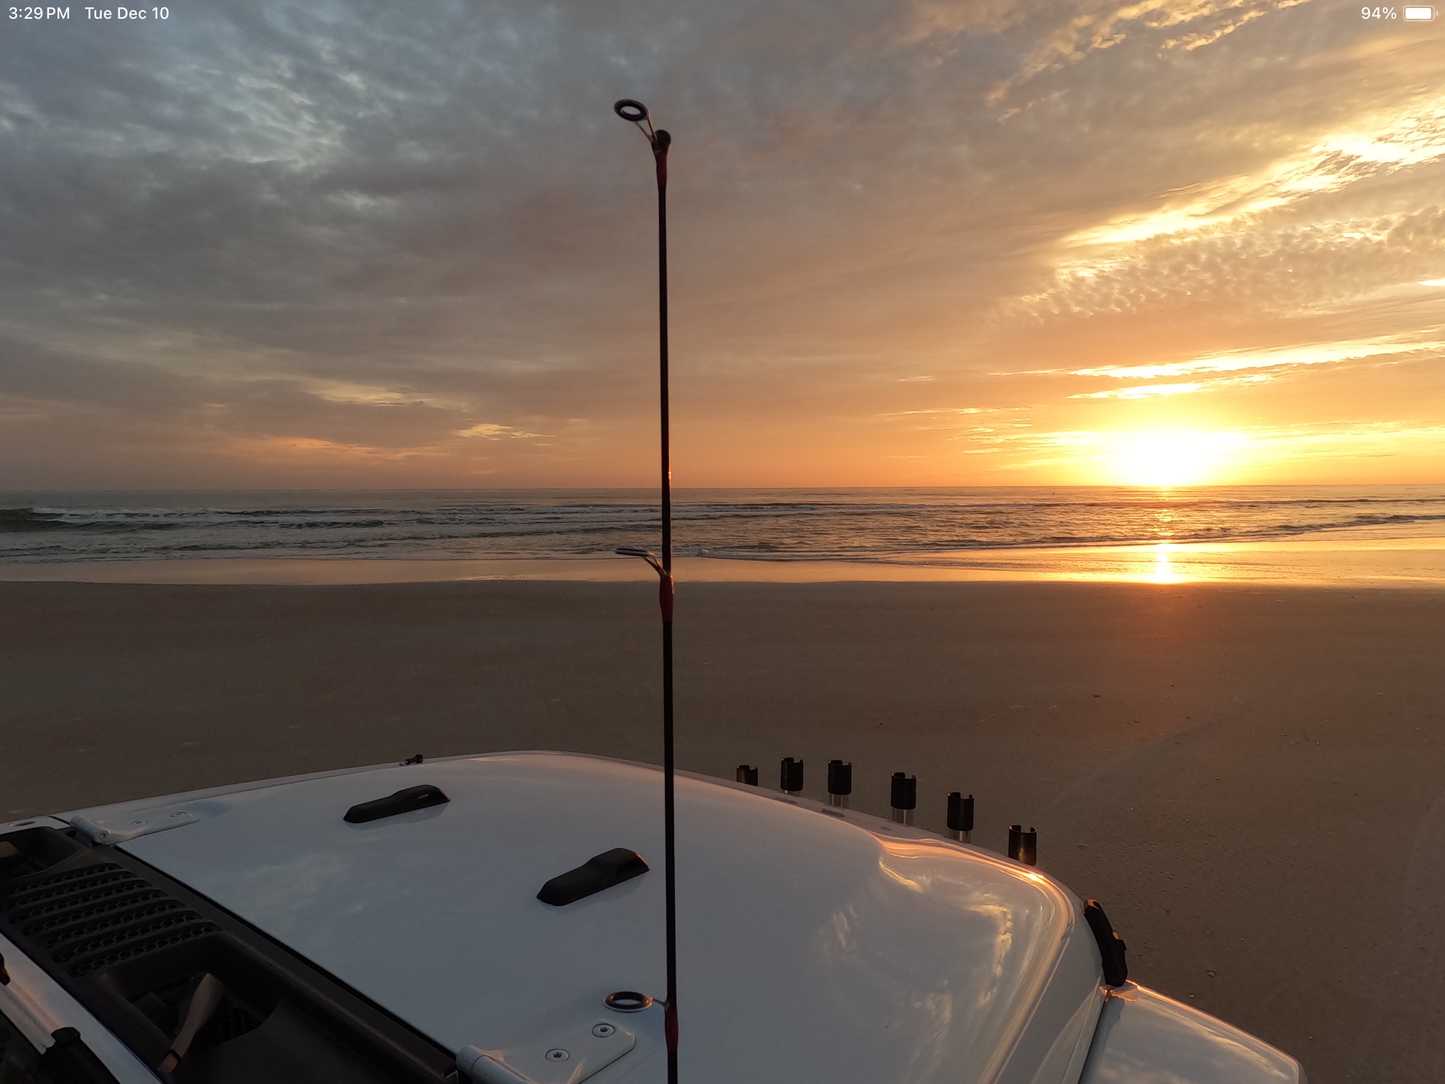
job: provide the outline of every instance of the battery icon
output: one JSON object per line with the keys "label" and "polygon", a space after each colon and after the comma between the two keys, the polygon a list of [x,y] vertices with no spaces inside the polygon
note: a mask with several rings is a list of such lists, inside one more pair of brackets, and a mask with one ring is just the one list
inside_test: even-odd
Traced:
{"label": "battery icon", "polygon": [[1431,6],[1408,6],[1404,8],[1404,19],[1408,21],[1432,21],[1435,17],[1435,8]]}

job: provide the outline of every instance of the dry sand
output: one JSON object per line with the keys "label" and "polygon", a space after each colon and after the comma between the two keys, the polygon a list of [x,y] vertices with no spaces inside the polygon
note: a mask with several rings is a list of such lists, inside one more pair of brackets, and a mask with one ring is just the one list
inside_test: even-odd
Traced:
{"label": "dry sand", "polygon": [[[1009,821],[1038,825],[1040,865],[1082,895],[1099,897],[1129,944],[1133,978],[1251,1030],[1302,1059],[1313,1083],[1445,1081],[1445,661],[1445,592],[1209,585],[854,584],[684,584],[679,593],[677,645],[680,766],[730,778],[737,762],[760,764],[773,785],[782,755],[806,758],[809,794],[821,794],[827,758],[854,762],[856,807],[887,814],[887,774],[902,769],[918,774],[922,827],[942,827],[944,792],[958,788],[977,794],[982,845],[1002,850]],[[659,692],[655,592],[640,584],[508,582],[306,587],[0,583],[0,819],[255,778],[430,755],[516,748],[559,748],[658,760]]]}

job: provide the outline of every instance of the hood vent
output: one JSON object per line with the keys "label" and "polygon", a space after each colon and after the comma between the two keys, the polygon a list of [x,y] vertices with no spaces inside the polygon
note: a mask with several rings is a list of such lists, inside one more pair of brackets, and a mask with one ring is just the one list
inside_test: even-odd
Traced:
{"label": "hood vent", "polygon": [[144,955],[219,930],[217,926],[128,870],[109,862],[52,874],[40,873],[10,881],[0,911],[0,920],[47,949],[52,960],[76,979],[98,968]]}

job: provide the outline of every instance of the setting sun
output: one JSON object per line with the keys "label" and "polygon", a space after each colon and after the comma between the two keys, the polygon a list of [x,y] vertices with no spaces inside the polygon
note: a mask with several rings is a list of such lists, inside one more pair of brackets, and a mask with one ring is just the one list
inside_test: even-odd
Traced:
{"label": "setting sun", "polygon": [[1227,453],[1238,440],[1234,435],[1183,430],[1165,430],[1118,434],[1115,450],[1105,461],[1112,481],[1121,484],[1167,488],[1220,481],[1216,475],[1225,465]]}

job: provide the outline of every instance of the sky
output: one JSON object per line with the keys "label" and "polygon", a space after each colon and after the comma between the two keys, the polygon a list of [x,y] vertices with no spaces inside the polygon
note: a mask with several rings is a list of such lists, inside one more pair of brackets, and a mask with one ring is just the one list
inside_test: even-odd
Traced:
{"label": "sky", "polygon": [[145,18],[7,19],[0,37],[0,489],[595,487],[651,485],[657,478],[656,192],[647,140],[611,111],[616,98],[640,98],[673,137],[668,187],[674,483],[679,486],[791,486],[1445,482],[1445,19],[1413,23],[1326,0],[729,0],[536,1],[182,0]]}

